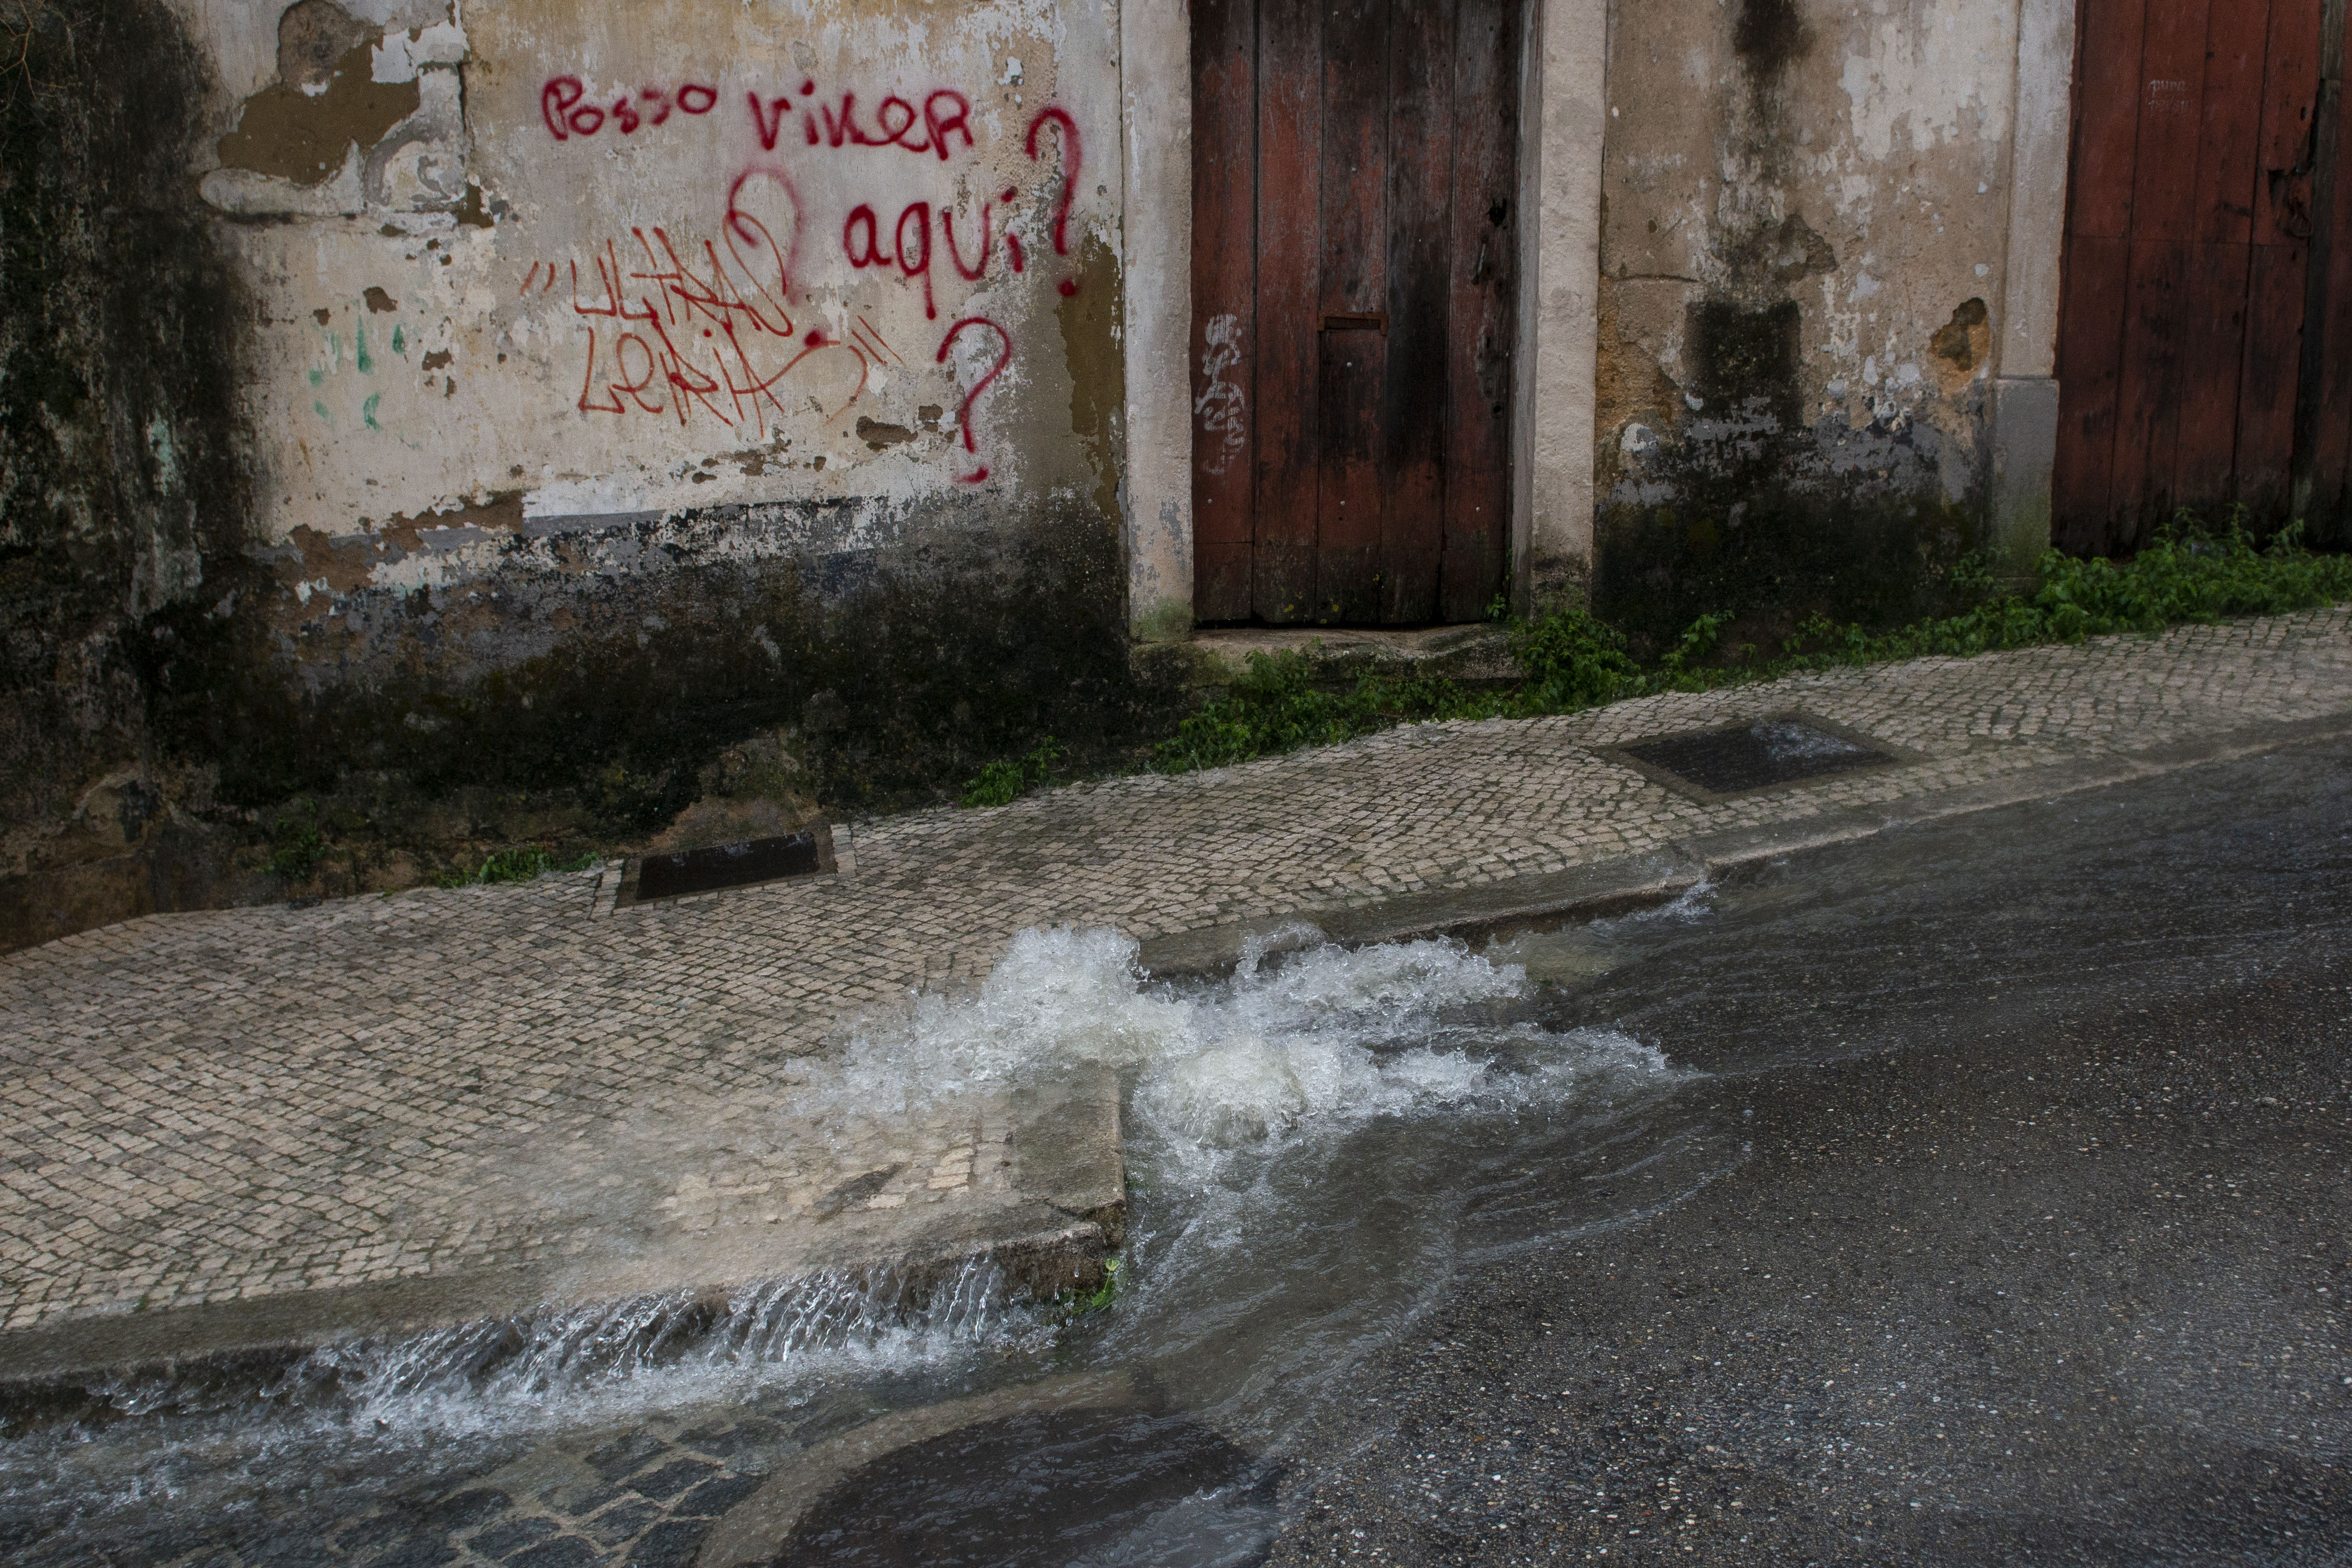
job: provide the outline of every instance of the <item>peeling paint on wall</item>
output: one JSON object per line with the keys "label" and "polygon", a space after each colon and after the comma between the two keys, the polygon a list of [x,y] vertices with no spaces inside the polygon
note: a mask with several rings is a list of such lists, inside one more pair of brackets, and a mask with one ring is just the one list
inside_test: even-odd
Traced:
{"label": "peeling paint on wall", "polygon": [[298,0],[279,19],[279,79],[243,101],[236,128],[217,143],[220,166],[245,170],[299,185],[316,185],[341,169],[351,148],[371,149],[421,107],[413,68],[404,80],[379,82],[373,65],[376,41],[368,28],[329,0]]}

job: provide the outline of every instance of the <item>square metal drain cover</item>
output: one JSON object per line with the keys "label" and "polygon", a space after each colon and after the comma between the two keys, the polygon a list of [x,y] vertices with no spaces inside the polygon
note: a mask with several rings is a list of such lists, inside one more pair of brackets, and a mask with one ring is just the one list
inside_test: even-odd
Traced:
{"label": "square metal drain cover", "polygon": [[1843,727],[1801,713],[1790,713],[1736,726],[1677,735],[1604,748],[1658,782],[1706,800],[1742,794],[1857,770],[1917,759],[1911,754]]}
{"label": "square metal drain cover", "polygon": [[830,830],[821,830],[671,853],[645,856],[628,862],[614,900],[616,907],[836,871]]}

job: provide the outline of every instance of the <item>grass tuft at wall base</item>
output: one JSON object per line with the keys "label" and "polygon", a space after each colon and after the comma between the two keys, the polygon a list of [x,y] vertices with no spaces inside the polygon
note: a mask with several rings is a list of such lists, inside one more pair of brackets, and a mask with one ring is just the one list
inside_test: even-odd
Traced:
{"label": "grass tuft at wall base", "polygon": [[[1962,656],[2119,632],[2156,632],[2169,625],[2284,612],[2352,600],[2352,556],[2313,554],[2291,528],[2262,547],[2234,524],[2213,532],[2185,517],[2132,559],[2120,563],[2044,553],[2029,591],[2005,592],[1980,573],[1961,570],[1958,581],[1981,601],[1958,613],[1880,631],[1814,614],[1770,650],[1725,637],[1738,618],[1729,611],[1701,614],[1646,664],[1633,658],[1623,633],[1579,608],[1568,608],[1512,624],[1510,647],[1525,678],[1512,687],[1474,689],[1443,677],[1364,674],[1350,686],[1332,691],[1318,685],[1318,665],[1303,653],[1252,653],[1240,678],[1181,722],[1151,752],[1151,767],[1171,774],[1224,766],[1312,746],[1335,744],[1404,723],[1538,716],[1664,691],[1695,691],[1811,670],[1930,655]],[[1046,779],[1001,764],[987,790],[967,789],[967,805],[996,805]]]}

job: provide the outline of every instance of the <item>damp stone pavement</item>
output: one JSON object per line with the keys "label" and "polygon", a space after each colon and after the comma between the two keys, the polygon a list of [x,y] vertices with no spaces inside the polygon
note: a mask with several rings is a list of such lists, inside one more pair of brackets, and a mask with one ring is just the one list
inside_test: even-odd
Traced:
{"label": "damp stone pavement", "polygon": [[[675,1277],[679,1259],[848,1210],[874,1244],[1021,1197],[1007,1105],[847,1128],[797,1120],[810,1061],[866,1019],[984,977],[1019,930],[1056,924],[1115,926],[1153,948],[1287,916],[1325,921],[1436,898],[1497,901],[1581,873],[1711,863],[1707,844],[1794,845],[1817,828],[2035,796],[2352,724],[2352,612],[2338,609],[1964,659],[1929,659],[1631,701],[1561,718],[1412,726],[1341,746],[1187,776],[1139,776],[1060,789],[990,810],[945,809],[858,822],[847,872],[614,910],[595,872],[527,884],[145,917],[0,957],[0,1345],[104,1343],[108,1325],[331,1300],[396,1307],[453,1281],[502,1280],[518,1295],[583,1290],[578,1260],[619,1255]],[[1906,750],[1902,764],[1726,800],[1671,790],[1601,747],[1799,710]],[[1019,1222],[1072,1217],[1082,1200],[1048,1195]]]}

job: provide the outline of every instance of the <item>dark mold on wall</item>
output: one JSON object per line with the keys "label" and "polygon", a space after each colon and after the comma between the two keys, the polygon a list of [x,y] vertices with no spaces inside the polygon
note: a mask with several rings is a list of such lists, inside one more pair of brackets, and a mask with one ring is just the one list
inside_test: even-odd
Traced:
{"label": "dark mold on wall", "polygon": [[1748,71],[1759,77],[1775,76],[1811,47],[1811,37],[1796,0],[1741,0],[1731,37],[1734,53]]}
{"label": "dark mold on wall", "polygon": [[[1083,764],[1105,762],[1154,733],[1188,697],[1173,669],[1160,681],[1130,667],[1123,626],[1123,567],[1115,523],[1076,498],[1024,507],[957,497],[898,516],[883,548],[789,551],[747,565],[739,547],[767,529],[823,538],[827,513],[871,503],[815,503],[637,518],[533,538],[510,501],[466,514],[464,529],[488,536],[499,559],[442,587],[401,591],[365,585],[370,542],[314,538],[237,558],[234,595],[176,603],[151,618],[132,644],[158,755],[202,760],[215,828],[235,840],[153,907],[398,886],[517,841],[546,843],[561,852],[748,836],[730,824],[793,828],[822,804],[828,816],[945,800],[984,762],[1056,735]],[[18,942],[91,921],[37,875],[0,883]],[[341,583],[298,601],[291,580],[317,581],[320,558],[337,560]],[[286,875],[257,874],[292,843],[307,843]]]}
{"label": "dark mold on wall", "polygon": [[1767,422],[1775,430],[1796,425],[1801,416],[1802,395],[1799,382],[1801,321],[1798,305],[1790,299],[1751,310],[1728,300],[1713,299],[1694,303],[1687,310],[1686,339],[1695,365],[1694,391],[1705,406],[1719,414]]}
{"label": "dark mold on wall", "polygon": [[506,535],[503,565],[445,588],[316,594],[308,612],[274,582],[280,611],[271,625],[249,617],[232,639],[186,642],[202,655],[161,657],[151,674],[161,728],[175,744],[215,761],[224,796],[248,801],[396,786],[429,796],[472,789],[524,796],[577,795],[581,823],[612,838],[648,832],[697,799],[700,769],[745,736],[790,730],[802,792],[851,810],[929,800],[989,759],[1047,732],[1111,745],[1151,720],[1155,694],[1129,675],[1120,620],[1120,562],[1115,525],[1078,502],[1015,507],[960,499],[919,507],[897,520],[898,541],[878,549],[811,550],[748,565],[727,558],[765,524],[820,534],[821,515],[861,503],[814,503],[637,519],[545,538]]}
{"label": "dark mold on wall", "polygon": [[190,810],[206,802],[205,777],[157,752],[148,726],[141,663],[158,622],[226,591],[219,563],[243,558],[249,509],[234,432],[232,373],[241,313],[235,284],[195,207],[184,156],[202,114],[201,54],[161,0],[35,0],[5,21],[11,67],[0,79],[0,943],[14,944],[51,930],[22,913],[29,867],[69,926],[181,904],[208,877],[209,834]]}
{"label": "dark mold on wall", "polygon": [[[1808,427],[1783,423],[1771,410],[1787,410],[1794,394],[1784,389],[1751,392],[1742,414],[1687,420],[1677,440],[1624,456],[1597,523],[1594,612],[1626,631],[1647,654],[1664,651],[1698,615],[1725,614],[1736,623],[1729,642],[1778,639],[1811,614],[1887,627],[1951,609],[1950,570],[1977,545],[1980,529],[1973,505],[1946,499],[1940,480],[1942,436],[1932,427],[1903,421],[1853,427],[1838,413]],[[1739,348],[1770,341],[1753,319],[1740,323]]]}
{"label": "dark mold on wall", "polygon": [[[1733,616],[1734,641],[1778,639],[1812,613],[1887,626],[1949,609],[1948,573],[1980,536],[1975,505],[1946,496],[1944,434],[1900,415],[1855,426],[1842,411],[1805,423],[1799,306],[1789,298],[1755,308],[1719,298],[1695,302],[1687,308],[1685,338],[1695,410],[1665,382],[1640,411],[1671,428],[1633,424],[1601,465],[1605,497],[1595,531],[1595,612],[1631,633],[1644,653],[1660,653],[1700,614]],[[1958,341],[1980,353],[1981,305],[1956,312]],[[1964,384],[1957,390],[1973,415],[1981,391]]]}

